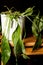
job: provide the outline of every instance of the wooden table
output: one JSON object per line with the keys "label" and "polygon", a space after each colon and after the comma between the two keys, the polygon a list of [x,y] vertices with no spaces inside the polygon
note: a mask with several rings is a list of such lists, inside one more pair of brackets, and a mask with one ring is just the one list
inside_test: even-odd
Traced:
{"label": "wooden table", "polygon": [[[43,55],[43,42],[42,44],[40,48],[34,51],[32,50],[36,40],[35,37],[31,37],[24,39],[24,41],[26,49],[26,54],[29,55]],[[41,40],[43,41],[43,39]]]}

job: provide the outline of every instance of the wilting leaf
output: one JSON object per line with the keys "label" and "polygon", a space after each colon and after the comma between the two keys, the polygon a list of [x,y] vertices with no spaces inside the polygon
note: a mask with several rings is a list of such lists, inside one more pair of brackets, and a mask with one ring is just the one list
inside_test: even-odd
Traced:
{"label": "wilting leaf", "polygon": [[[33,49],[34,50],[38,48],[39,48],[42,43],[41,32],[43,29],[43,19],[39,17],[39,14],[34,18],[32,26],[32,31],[35,37],[36,37],[36,41],[34,46]],[[36,26],[34,26],[35,23]]]}
{"label": "wilting leaf", "polygon": [[32,15],[33,11],[33,9],[34,7],[31,8],[31,7],[27,9],[26,9],[24,13],[23,11],[24,16],[28,16]]}
{"label": "wilting leaf", "polygon": [[20,36],[21,31],[20,33],[21,30],[19,24],[17,28],[15,31],[12,35],[12,39],[14,43],[14,45],[17,43]]}
{"label": "wilting leaf", "polygon": [[26,53],[24,44],[22,40],[21,41],[22,52],[22,55],[24,59],[29,59],[29,57],[24,53]]}
{"label": "wilting leaf", "polygon": [[32,28],[32,32],[36,38],[38,35],[37,30],[35,26],[34,25],[33,23]]}
{"label": "wilting leaf", "polygon": [[6,65],[6,64],[8,61],[10,57],[11,52],[10,48],[9,43],[5,36],[3,36],[2,39],[2,43],[1,47],[2,51],[1,55],[1,59],[4,65]]}
{"label": "wilting leaf", "polygon": [[15,32],[13,33],[12,38],[14,45],[14,51],[16,57],[16,49],[17,43],[20,37],[20,32],[21,34],[20,29],[21,31],[19,24]]}
{"label": "wilting leaf", "polygon": [[25,53],[25,49],[23,41],[19,38],[19,39],[15,47],[16,55],[18,58],[22,53],[22,55],[24,59],[28,59],[29,58]]}
{"label": "wilting leaf", "polygon": [[41,22],[40,21],[39,25],[40,33],[43,29],[43,23]]}
{"label": "wilting leaf", "polygon": [[41,17],[40,20],[39,26],[40,32],[43,30],[43,17]]}
{"label": "wilting leaf", "polygon": [[26,55],[26,54],[22,54],[23,58],[25,59],[29,59],[31,58]]}
{"label": "wilting leaf", "polygon": [[16,49],[15,52],[16,50],[16,55],[19,56],[22,54],[22,44],[20,40],[20,37],[16,45]]}
{"label": "wilting leaf", "polygon": [[17,45],[16,51],[17,50],[18,50],[17,53],[18,54],[20,55],[20,52],[22,54],[23,53],[24,54],[25,53],[25,49],[23,41],[19,38]]}
{"label": "wilting leaf", "polygon": [[38,49],[41,45],[42,43],[41,34],[39,34],[36,40],[36,42],[33,48],[33,50]]}
{"label": "wilting leaf", "polygon": [[[18,57],[22,54],[25,54],[25,48],[22,40],[20,37],[20,32],[21,34],[20,29],[20,27],[18,25],[18,27],[14,33],[13,32],[12,39],[14,43],[14,53],[16,57]],[[24,58],[27,58],[27,56],[25,55],[26,57]]]}

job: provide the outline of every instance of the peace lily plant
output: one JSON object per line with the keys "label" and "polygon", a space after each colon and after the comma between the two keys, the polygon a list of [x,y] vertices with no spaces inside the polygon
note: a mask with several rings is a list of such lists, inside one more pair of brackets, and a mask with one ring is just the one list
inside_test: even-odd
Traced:
{"label": "peace lily plant", "polygon": [[[37,49],[41,46],[42,42],[42,36],[41,32],[43,31],[43,16],[40,16],[39,12],[38,15],[37,14],[33,20],[32,29],[32,31],[36,39],[35,46],[34,44],[33,50]],[[35,26],[34,27],[34,25],[35,25]]]}
{"label": "peace lily plant", "polygon": [[35,16],[34,15],[34,19],[32,20],[28,17],[31,16],[33,17],[33,14],[32,16],[33,12],[33,8],[35,7],[31,7],[27,9],[26,8],[25,12],[21,13],[17,11],[11,12],[13,11],[8,9],[8,11],[4,12],[1,13],[1,19],[2,33],[2,43],[1,47],[2,51],[1,56],[1,60],[3,63],[3,65],[7,65],[6,64],[10,58],[11,52],[10,46],[9,43],[13,42],[14,46],[14,52],[16,59],[16,65],[17,65],[17,58],[21,55],[24,57],[22,58],[28,59],[29,58],[25,53],[25,47],[23,43],[22,36],[23,29],[24,27],[25,17],[27,17],[30,21],[31,23],[32,21],[32,30],[33,34],[36,38],[36,41],[34,47],[33,45],[33,50],[38,49],[41,44],[42,44],[42,40],[41,35],[42,37],[41,32],[43,29],[43,16],[40,16],[39,14]]}
{"label": "peace lily plant", "polygon": [[24,56],[22,57],[26,59],[27,58],[29,57],[25,54],[25,47],[23,43],[22,36],[22,32],[23,28],[24,18],[32,15],[33,11],[33,8],[35,7],[30,8],[32,7],[28,8],[29,9],[25,10],[25,12],[21,13],[17,11],[11,12],[13,11],[8,9],[8,11],[4,12],[1,13],[1,19],[2,33],[2,42],[1,49],[2,51],[1,56],[1,60],[3,63],[3,65],[7,65],[6,64],[10,58],[11,53],[10,44],[9,46],[10,41],[13,42],[14,46],[14,52],[16,59],[16,65],[17,65],[17,59],[20,55]]}

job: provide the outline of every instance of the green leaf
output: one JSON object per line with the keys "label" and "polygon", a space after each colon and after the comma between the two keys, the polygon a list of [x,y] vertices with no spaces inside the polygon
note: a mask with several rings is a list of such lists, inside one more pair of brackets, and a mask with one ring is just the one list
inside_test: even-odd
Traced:
{"label": "green leaf", "polygon": [[32,31],[35,37],[37,37],[39,32],[40,32],[39,25],[39,13],[33,20],[32,27]]}
{"label": "green leaf", "polygon": [[[13,33],[12,38],[14,44],[14,54],[15,54],[15,56],[16,58],[19,57],[21,54],[25,54],[25,47],[24,47],[24,44],[21,38],[20,38],[20,33],[21,33],[20,28],[18,24],[18,27],[15,32]],[[26,56],[26,55],[25,56]],[[26,58],[27,58],[27,57]]]}
{"label": "green leaf", "polygon": [[13,13],[14,20],[15,19],[16,19],[16,21],[21,14],[21,13],[17,11]]}
{"label": "green leaf", "polygon": [[42,43],[41,34],[38,34],[38,36],[36,40],[36,42],[33,48],[33,50],[38,49],[41,45]]}
{"label": "green leaf", "polygon": [[22,43],[20,39],[19,39],[16,45],[16,49],[15,52],[16,50],[16,55],[19,56],[22,54]]}
{"label": "green leaf", "polygon": [[24,59],[29,59],[29,58],[25,53],[25,47],[23,41],[20,39],[19,38],[16,48],[17,57],[18,56],[22,55]]}
{"label": "green leaf", "polygon": [[39,26],[40,32],[43,30],[43,17],[41,17],[40,20]]}
{"label": "green leaf", "polygon": [[29,59],[31,58],[26,55],[26,54],[22,54],[23,58],[25,59]]}
{"label": "green leaf", "polygon": [[[20,39],[18,41],[19,46],[18,47],[20,52],[24,54],[25,54],[25,49],[23,41]],[[20,50],[21,48],[21,52]]]}
{"label": "green leaf", "polygon": [[25,15],[23,16],[28,16],[32,15],[33,11],[33,8],[35,7],[29,7],[31,8],[27,8],[23,14]]}
{"label": "green leaf", "polygon": [[17,29],[15,31],[14,33],[13,31],[12,38],[14,45],[18,42],[20,36],[21,30],[20,26],[18,25]]}
{"label": "green leaf", "polygon": [[2,43],[1,48],[2,49],[1,58],[4,65],[6,65],[6,64],[10,58],[11,51],[10,48],[9,43],[5,36],[3,35],[2,39]]}
{"label": "green leaf", "polygon": [[[41,32],[43,29],[43,22],[42,17],[40,20],[39,14],[34,18],[32,26],[32,31],[35,37],[36,37],[36,41],[34,46],[33,49],[34,50],[39,48],[42,43]],[[36,27],[34,25],[35,23]]]}
{"label": "green leaf", "polygon": [[43,15],[40,19],[41,22],[43,22]]}
{"label": "green leaf", "polygon": [[15,49],[16,53],[17,58],[18,57],[22,55],[24,59],[29,59],[29,58],[25,53],[25,49],[23,41],[20,39],[19,39],[16,45],[16,51]]}
{"label": "green leaf", "polygon": [[39,25],[40,33],[43,29],[43,23],[41,22],[40,21]]}
{"label": "green leaf", "polygon": [[19,54],[21,53],[21,55],[22,55],[24,59],[29,59],[29,58],[25,53],[25,47],[23,41],[19,39],[18,43],[19,45],[17,49],[18,49],[17,53],[19,51],[18,55]]}
{"label": "green leaf", "polygon": [[17,43],[20,37],[21,30],[19,24],[16,30],[12,35],[12,40],[14,44],[14,53],[16,57],[16,49]]}
{"label": "green leaf", "polygon": [[32,32],[36,38],[38,35],[37,30],[35,26],[34,25],[33,23],[32,28]]}

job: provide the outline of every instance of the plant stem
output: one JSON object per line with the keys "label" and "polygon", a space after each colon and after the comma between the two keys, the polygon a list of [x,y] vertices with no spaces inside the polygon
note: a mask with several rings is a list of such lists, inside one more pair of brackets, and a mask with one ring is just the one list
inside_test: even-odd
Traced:
{"label": "plant stem", "polygon": [[16,59],[16,65],[18,65],[17,58]]}
{"label": "plant stem", "polygon": [[27,19],[31,21],[37,29],[38,31],[38,28],[35,23],[33,23],[33,21],[27,16],[25,17],[29,18]]}

